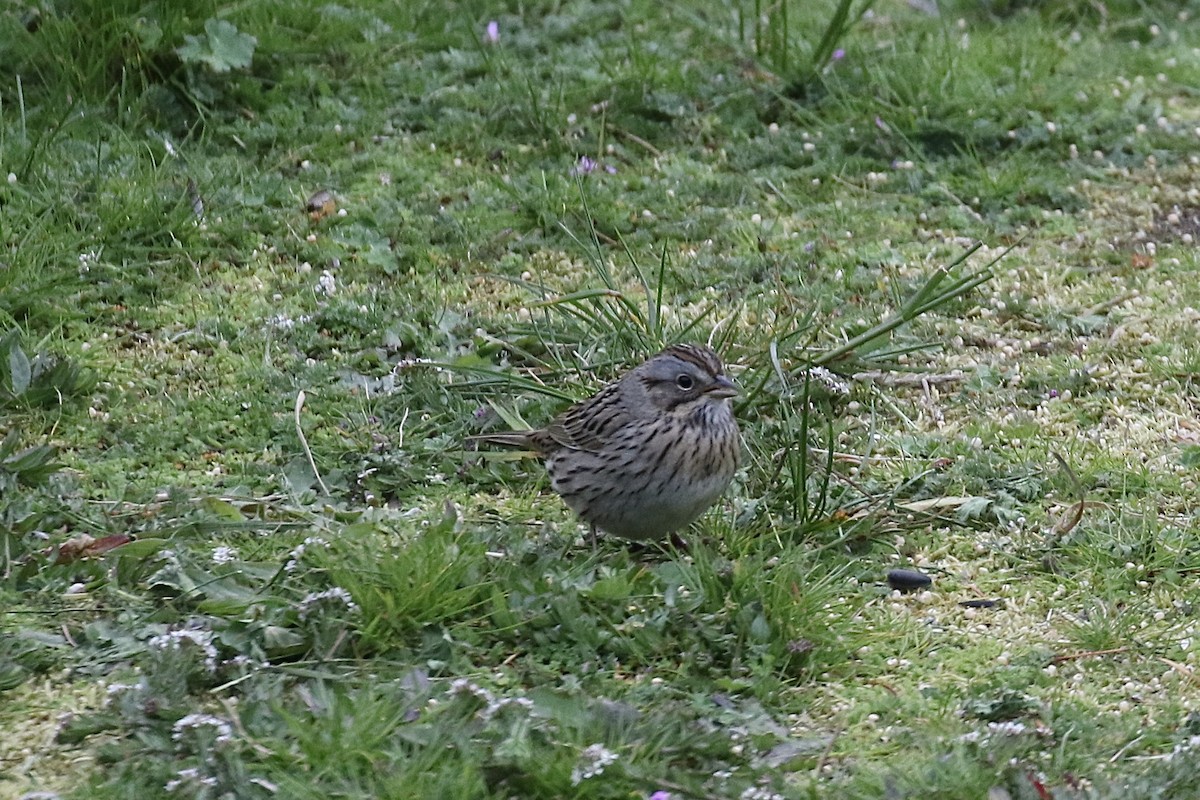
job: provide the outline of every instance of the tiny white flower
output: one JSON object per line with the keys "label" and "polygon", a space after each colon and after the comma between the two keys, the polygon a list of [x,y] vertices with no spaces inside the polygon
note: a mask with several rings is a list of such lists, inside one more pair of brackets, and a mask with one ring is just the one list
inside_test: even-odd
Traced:
{"label": "tiny white flower", "polygon": [[460,695],[467,695],[475,697],[485,702],[489,707],[496,702],[494,696],[487,688],[482,687],[466,678],[459,678],[452,681],[446,693],[451,696]]}
{"label": "tiny white flower", "polygon": [[1012,721],[992,722],[988,723],[988,732],[1003,736],[1019,736],[1027,731],[1026,725],[1018,721]]}
{"label": "tiny white flower", "polygon": [[752,786],[743,791],[739,796],[739,800],[784,800],[782,795],[772,792],[765,788]]}
{"label": "tiny white flower", "polygon": [[583,781],[602,774],[605,768],[617,760],[618,755],[598,743],[587,746],[581,753],[580,760],[572,770],[571,779],[572,785],[577,785]]}
{"label": "tiny white flower", "polygon": [[237,553],[235,549],[229,546],[222,545],[215,548],[212,553],[212,562],[216,565],[222,565],[230,563],[237,559]]}
{"label": "tiny white flower", "polygon": [[813,366],[808,371],[808,375],[811,380],[820,384],[826,388],[830,393],[845,397],[850,395],[850,385],[844,381],[832,372],[825,368],[820,366]]}
{"label": "tiny white flower", "polygon": [[336,280],[333,274],[329,270],[324,270],[319,278],[315,291],[326,296],[333,296],[336,292]]}
{"label": "tiny white flower", "polygon": [[201,713],[193,713],[180,719],[172,726],[172,739],[180,742],[184,737],[187,731],[207,727],[213,728],[216,734],[215,743],[224,743],[232,740],[232,728],[228,722],[212,715]]}
{"label": "tiny white flower", "polygon": [[168,632],[151,638],[148,643],[151,648],[162,650],[181,650],[186,642],[198,647],[203,653],[205,666],[211,672],[216,670],[217,649],[212,643],[214,633],[210,631],[191,629],[182,629]]}
{"label": "tiny white flower", "polygon": [[358,606],[353,601],[349,592],[341,587],[333,587],[325,591],[310,593],[303,598],[298,605],[301,620],[305,619],[312,613],[314,609],[328,601],[332,600],[342,604],[349,611],[353,612],[358,610]]}
{"label": "tiny white flower", "polygon": [[533,701],[525,697],[505,697],[489,701],[486,707],[480,711],[479,716],[485,721],[491,719],[503,710],[507,708],[516,708],[525,711],[527,714],[533,710],[534,706]]}
{"label": "tiny white flower", "polygon": [[199,779],[199,769],[192,767],[182,769],[177,772],[177,777],[167,782],[164,786],[165,791],[169,792],[173,792],[179,788],[185,783],[195,781]]}
{"label": "tiny white flower", "polygon": [[307,537],[304,541],[290,552],[289,556],[289,560],[285,563],[284,570],[289,573],[295,571],[299,566],[300,562],[308,548],[317,546],[328,548],[329,544],[326,540],[320,537]]}

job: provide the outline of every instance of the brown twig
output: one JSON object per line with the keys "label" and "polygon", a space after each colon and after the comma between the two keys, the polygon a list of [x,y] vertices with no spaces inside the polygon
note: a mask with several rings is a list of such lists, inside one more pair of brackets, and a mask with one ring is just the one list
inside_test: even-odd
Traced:
{"label": "brown twig", "polygon": [[326,653],[324,659],[327,661],[332,659],[341,646],[348,634],[347,628],[344,625],[340,630],[333,643]]}
{"label": "brown twig", "polygon": [[1126,301],[1140,296],[1140,291],[1134,290],[1113,297],[1090,307],[1082,312],[1080,316],[1085,317],[1098,315]]}
{"label": "brown twig", "polygon": [[1197,677],[1193,670],[1184,664],[1159,656],[1159,660],[1166,664],[1179,673],[1190,682],[1200,687],[1200,677]]}
{"label": "brown twig", "polygon": [[1132,649],[1128,646],[1099,650],[1076,652],[1056,655],[1050,659],[1052,664],[1059,664],[1068,661],[1091,657],[1124,653]]}
{"label": "brown twig", "polygon": [[227,715],[232,726],[237,732],[255,751],[259,756],[274,756],[275,752],[260,743],[249,734],[240,719],[235,702],[232,698],[221,698],[220,702]]}
{"label": "brown twig", "polygon": [[1060,537],[1068,533],[1076,527],[1081,520],[1086,506],[1086,493],[1080,481],[1070,466],[1062,456],[1054,451],[1053,456],[1066,474],[1072,485],[1076,499],[1069,515],[1058,520],[1052,529],[1056,537]]}
{"label": "brown twig", "polygon": [[652,154],[655,158],[662,158],[664,153],[646,140],[628,131],[618,128],[612,128],[613,132],[622,137],[642,147]]}
{"label": "brown twig", "polygon": [[834,731],[830,738],[829,742],[823,750],[814,768],[813,775],[814,779],[819,779],[824,767],[827,763],[837,740],[844,731],[844,728],[839,728]]}
{"label": "brown twig", "polygon": [[851,376],[853,380],[888,387],[921,387],[962,382],[967,377],[962,371],[940,374],[906,373],[900,374],[879,370],[875,370],[856,373]]}

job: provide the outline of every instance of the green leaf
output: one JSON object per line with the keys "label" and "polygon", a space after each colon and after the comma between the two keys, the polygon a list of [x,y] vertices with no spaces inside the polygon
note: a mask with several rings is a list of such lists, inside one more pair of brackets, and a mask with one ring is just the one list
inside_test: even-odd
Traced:
{"label": "green leaf", "polygon": [[113,553],[116,558],[125,561],[141,561],[163,550],[168,544],[170,540],[163,538],[141,538],[124,545]]}
{"label": "green leaf", "polygon": [[960,522],[964,522],[975,519],[981,519],[993,505],[993,499],[985,497],[972,497],[961,505],[957,513],[957,518]]}
{"label": "green leaf", "polygon": [[10,346],[9,361],[11,391],[14,396],[21,396],[28,390],[32,378],[32,373],[30,361],[19,345],[17,340],[13,339]]}
{"label": "green leaf", "polygon": [[18,664],[6,658],[0,660],[0,692],[11,690],[22,684],[25,680],[28,674],[26,670]]}
{"label": "green leaf", "polygon": [[759,642],[765,642],[770,640],[771,636],[770,626],[765,616],[760,613],[753,620],[751,624],[749,633],[752,640]]}
{"label": "green leaf", "polygon": [[506,738],[495,747],[494,754],[497,761],[506,764],[518,765],[527,764],[534,756],[531,740],[531,720],[527,718],[518,718],[512,722]]}
{"label": "green leaf", "polygon": [[273,658],[279,658],[297,654],[304,651],[306,647],[306,641],[304,637],[295,631],[278,625],[266,625],[262,631],[262,645],[267,654]]}
{"label": "green leaf", "polygon": [[209,512],[222,519],[228,521],[241,522],[245,520],[245,515],[237,507],[225,500],[215,497],[210,496],[201,499],[201,506]]}
{"label": "green leaf", "polygon": [[598,580],[584,593],[589,597],[600,600],[617,601],[623,601],[630,597],[632,587],[626,575],[622,574],[616,574]]}
{"label": "green leaf", "polygon": [[504,628],[515,627],[519,622],[519,617],[512,611],[508,594],[497,587],[493,587],[490,599],[492,624],[496,628]]}
{"label": "green leaf", "polygon": [[54,448],[44,445],[31,447],[11,455],[0,453],[0,474],[5,473],[15,475],[20,482],[30,486],[40,485],[52,474],[61,468],[61,464],[54,461],[58,451]]}
{"label": "green leaf", "polygon": [[245,613],[250,606],[264,601],[264,597],[253,589],[237,582],[235,576],[221,580],[208,582],[203,588],[205,597],[197,603],[197,607],[205,613],[223,617],[234,617]]}
{"label": "green leaf", "polygon": [[133,33],[142,51],[147,53],[152,52],[157,48],[163,37],[163,30],[156,20],[144,17],[140,17],[134,22],[132,27]]}
{"label": "green leaf", "polygon": [[235,68],[244,68],[250,66],[257,41],[255,37],[240,32],[231,22],[217,19],[208,19],[205,23],[205,36],[185,36],[185,44],[175,50],[184,63],[204,63],[215,72],[226,72]]}
{"label": "green leaf", "polygon": [[1183,448],[1180,458],[1180,463],[1187,467],[1200,467],[1200,445],[1188,445]]}
{"label": "green leaf", "polygon": [[518,431],[530,430],[532,426],[522,418],[519,412],[504,405],[494,400],[489,399],[488,404],[511,430]]}

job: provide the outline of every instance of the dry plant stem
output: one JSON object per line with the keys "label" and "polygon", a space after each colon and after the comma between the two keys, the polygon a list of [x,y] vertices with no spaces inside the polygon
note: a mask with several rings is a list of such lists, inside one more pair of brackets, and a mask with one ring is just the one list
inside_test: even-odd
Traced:
{"label": "dry plant stem", "polygon": [[641,137],[628,131],[614,127],[613,132],[622,137],[640,146],[656,158],[663,158],[663,152]]}
{"label": "dry plant stem", "polygon": [[1200,686],[1200,679],[1191,668],[1184,664],[1160,656],[1159,660],[1169,666],[1187,680],[1194,685]]}
{"label": "dry plant stem", "polygon": [[1109,763],[1115,763],[1128,751],[1144,739],[1144,736],[1137,736],[1118,750],[1109,760]]}
{"label": "dry plant stem", "polygon": [[344,625],[339,631],[337,636],[334,641],[325,654],[325,660],[331,660],[344,642],[348,633],[347,629]]}
{"label": "dry plant stem", "polygon": [[[910,460],[899,456],[886,456],[874,455],[868,456],[838,451],[834,451],[832,456],[833,460],[854,465],[860,465],[878,463],[900,463]],[[827,457],[829,453],[828,449],[812,447],[808,449],[812,455],[820,457]],[[777,459],[783,456],[788,451],[785,449],[778,449],[773,456]]]}
{"label": "dry plant stem", "polygon": [[1058,664],[1073,660],[1106,655],[1113,655],[1126,652],[1132,649],[1128,646],[1123,646],[1117,648],[1061,654],[1051,658],[1051,663]]}
{"label": "dry plant stem", "polygon": [[1056,538],[1065,535],[1075,528],[1081,520],[1086,505],[1086,494],[1080,481],[1064,458],[1057,453],[1052,454],[1071,481],[1077,500],[1071,509],[1069,515],[1065,516],[1055,523],[1052,531]]}
{"label": "dry plant stem", "polygon": [[944,414],[937,401],[930,383],[927,379],[921,382],[923,394],[923,404],[932,423],[938,426],[942,425],[945,419]]}
{"label": "dry plant stem", "polygon": [[1107,300],[1092,306],[1082,312],[1081,316],[1086,317],[1099,315],[1129,300],[1140,296],[1140,292],[1136,290],[1132,290],[1113,297]]}
{"label": "dry plant stem", "polygon": [[406,406],[398,425],[398,434],[395,449],[400,450],[404,444],[404,427],[410,413],[410,408]]}
{"label": "dry plant stem", "polygon": [[870,383],[874,385],[888,387],[918,387],[926,385],[938,385],[958,383],[964,380],[966,376],[960,370],[949,373],[930,375],[917,373],[913,374],[898,374],[882,371],[868,371],[852,374],[852,379],[859,382]]}
{"label": "dry plant stem", "polygon": [[302,427],[300,416],[306,397],[305,393],[302,389],[297,395],[294,407],[294,419],[297,435],[314,475],[323,492],[326,496],[330,495],[330,491],[319,474],[311,449],[308,443]]}
{"label": "dry plant stem", "polygon": [[969,204],[943,184],[938,186],[945,194],[958,203],[960,208],[966,213],[972,216],[977,222],[983,222],[984,217]]}
{"label": "dry plant stem", "polygon": [[814,778],[819,779],[822,771],[827,763],[834,747],[837,741],[845,729],[841,728],[834,731],[831,736],[828,744],[822,752],[814,768],[813,773]]}
{"label": "dry plant stem", "polygon": [[231,698],[223,697],[220,702],[232,726],[243,740],[249,743],[256,753],[264,757],[273,757],[276,753],[251,737],[241,721],[236,704]]}

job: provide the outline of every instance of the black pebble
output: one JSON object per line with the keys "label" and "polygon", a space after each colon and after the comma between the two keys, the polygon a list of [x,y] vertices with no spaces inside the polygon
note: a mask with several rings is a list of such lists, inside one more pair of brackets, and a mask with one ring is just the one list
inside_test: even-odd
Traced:
{"label": "black pebble", "polygon": [[932,585],[932,578],[919,571],[906,569],[893,569],[887,573],[886,578],[890,587],[903,592],[909,592],[928,587]]}
{"label": "black pebble", "polygon": [[958,605],[967,608],[991,608],[996,606],[999,604],[999,600],[987,599],[972,599],[974,600],[960,601]]}

